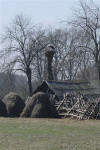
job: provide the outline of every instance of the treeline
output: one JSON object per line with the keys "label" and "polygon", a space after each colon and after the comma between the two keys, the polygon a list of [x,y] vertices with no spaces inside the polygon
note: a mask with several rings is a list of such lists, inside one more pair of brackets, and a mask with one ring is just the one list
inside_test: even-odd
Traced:
{"label": "treeline", "polygon": [[27,81],[25,77],[21,75],[17,75],[12,73],[7,72],[7,73],[2,72],[1,74],[0,72],[0,99],[1,99],[7,94],[12,91],[13,92],[15,92],[19,94],[23,99],[27,97],[28,95],[28,90]]}
{"label": "treeline", "polygon": [[[55,48],[56,53],[55,53],[53,62],[52,67],[53,65],[54,79],[57,80],[74,80],[78,79],[83,80],[89,80],[98,79],[100,82],[100,31],[99,33],[100,27],[100,10],[93,2],[89,3],[81,1],[80,4],[79,9],[77,9],[77,12],[73,19],[66,21],[67,27],[63,29],[56,29],[48,28],[50,29],[45,29],[40,26],[33,24],[30,19],[24,16],[20,15],[16,16],[12,23],[7,27],[4,36],[3,34],[1,40],[2,44],[2,48],[0,52],[1,60],[1,71],[8,72],[18,72],[23,74],[26,76],[29,89],[29,95],[31,96],[34,85],[31,84],[35,80],[39,81],[43,80],[47,78],[46,67],[47,62],[45,56],[45,51],[48,44],[53,44]],[[94,67],[95,69],[97,71],[94,71]]]}
{"label": "treeline", "polygon": [[[16,93],[22,97],[25,102],[27,98],[29,93],[28,90],[27,78],[23,75],[20,75],[12,73],[6,72],[7,73],[2,72],[1,74],[0,72],[0,80],[1,78],[0,83],[0,99],[3,99],[4,96],[11,92],[15,92]],[[39,81],[33,81],[32,83],[33,87],[32,87],[34,91],[40,83]]]}

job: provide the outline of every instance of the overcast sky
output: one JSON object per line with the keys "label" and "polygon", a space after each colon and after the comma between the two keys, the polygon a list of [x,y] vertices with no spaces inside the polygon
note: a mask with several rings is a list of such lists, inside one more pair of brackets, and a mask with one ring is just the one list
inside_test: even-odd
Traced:
{"label": "overcast sky", "polygon": [[[34,23],[39,23],[44,25],[45,26],[52,25],[50,26],[59,27],[61,26],[61,22],[62,20],[66,20],[72,16],[73,12],[73,11],[77,6],[79,4],[79,0],[0,0],[0,33],[1,33],[4,27],[8,25],[15,16],[19,14],[24,14],[31,17]],[[94,0],[96,4],[98,4],[100,7],[100,0]]]}

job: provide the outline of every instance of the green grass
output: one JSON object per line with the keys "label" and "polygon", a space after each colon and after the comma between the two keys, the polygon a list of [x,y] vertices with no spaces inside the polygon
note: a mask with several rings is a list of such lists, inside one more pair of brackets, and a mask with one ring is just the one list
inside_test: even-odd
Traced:
{"label": "green grass", "polygon": [[82,121],[63,119],[22,119],[0,118],[0,150],[100,150],[100,121],[91,120],[89,121]]}

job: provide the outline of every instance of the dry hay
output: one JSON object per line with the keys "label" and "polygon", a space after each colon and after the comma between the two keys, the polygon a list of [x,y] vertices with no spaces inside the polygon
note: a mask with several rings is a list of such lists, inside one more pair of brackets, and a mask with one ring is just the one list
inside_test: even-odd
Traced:
{"label": "dry hay", "polygon": [[7,112],[6,107],[2,100],[0,100],[0,117],[6,117],[7,116]]}
{"label": "dry hay", "polygon": [[51,103],[49,100],[49,98],[47,94],[42,92],[38,92],[32,96],[28,102],[26,106],[21,114],[21,117],[25,117],[40,118],[54,118],[58,116],[57,113],[56,109],[55,108]]}
{"label": "dry hay", "polygon": [[10,117],[19,117],[20,115],[20,114],[25,106],[25,104],[23,100],[22,100],[20,96],[13,92],[10,92],[10,93],[6,95],[3,99],[4,104],[5,103],[7,111],[7,116]]}

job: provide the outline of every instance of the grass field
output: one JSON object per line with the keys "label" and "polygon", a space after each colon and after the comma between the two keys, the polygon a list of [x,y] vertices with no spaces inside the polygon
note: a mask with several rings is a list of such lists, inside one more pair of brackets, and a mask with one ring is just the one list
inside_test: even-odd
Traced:
{"label": "grass field", "polygon": [[100,121],[91,121],[93,120],[87,121],[82,121],[63,119],[16,119],[4,118],[0,118],[0,150],[100,150]]}

